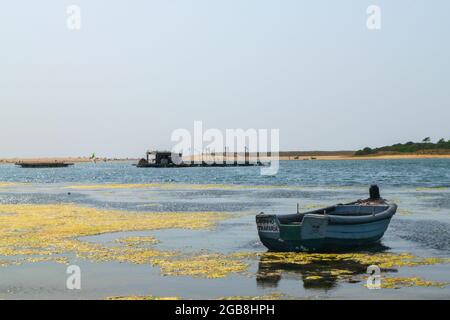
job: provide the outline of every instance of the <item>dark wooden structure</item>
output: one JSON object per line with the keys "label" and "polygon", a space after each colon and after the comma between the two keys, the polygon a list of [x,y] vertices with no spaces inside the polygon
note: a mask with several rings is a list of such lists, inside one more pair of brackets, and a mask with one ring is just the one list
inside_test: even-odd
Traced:
{"label": "dark wooden structure", "polygon": [[182,166],[182,154],[175,154],[177,157],[177,159],[174,159],[174,154],[169,151],[148,151],[146,154],[146,158],[141,159],[136,166],[139,167],[169,167]]}
{"label": "dark wooden structure", "polygon": [[19,162],[14,164],[23,168],[59,168],[68,167],[74,165],[73,163],[57,162]]}
{"label": "dark wooden structure", "polygon": [[[212,161],[214,162],[202,160],[198,162],[195,161],[185,162],[182,159],[182,153],[174,154],[168,151],[148,151],[146,154],[146,158],[143,158],[134,166],[142,168],[172,168],[195,167],[226,167],[249,166],[259,166],[263,165],[259,160],[255,163],[250,162],[250,156],[248,152],[245,153],[244,163],[237,160],[237,153],[234,153],[234,161],[231,163],[224,161],[220,162]],[[202,157],[203,160],[203,154]]]}

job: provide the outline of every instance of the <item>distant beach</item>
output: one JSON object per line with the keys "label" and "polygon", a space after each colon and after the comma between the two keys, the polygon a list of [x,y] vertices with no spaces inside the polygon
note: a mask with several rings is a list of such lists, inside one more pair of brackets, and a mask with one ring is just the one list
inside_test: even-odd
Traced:
{"label": "distant beach", "polygon": [[407,159],[445,159],[450,158],[450,154],[442,154],[438,155],[434,154],[397,154],[393,155],[381,155],[359,156],[338,155],[330,156],[322,156],[320,155],[308,157],[302,157],[298,159],[293,159],[293,157],[280,157],[280,160],[384,160]]}
{"label": "distant beach", "polygon": [[[44,162],[48,163],[49,162],[54,162],[77,163],[85,163],[94,161],[90,158],[86,157],[46,157],[28,158],[24,158],[19,157],[15,158],[0,158],[0,164],[3,163],[9,164],[13,163],[24,162],[37,163]],[[123,161],[129,161],[136,160],[138,159],[126,158],[100,158],[96,158],[95,161]]]}
{"label": "distant beach", "polygon": [[[382,154],[359,156],[355,156],[352,152],[346,151],[341,152],[323,151],[311,152],[293,151],[285,152],[281,151],[279,155],[279,160],[284,161],[326,160],[385,160],[408,159],[450,159],[450,154]],[[51,157],[29,158],[18,158],[0,158],[0,163],[8,164],[20,162],[57,162],[80,163],[92,162],[93,160],[87,157]],[[138,161],[138,158],[96,158],[95,161],[109,162],[114,161]],[[195,156],[193,157],[184,157],[185,161],[188,161],[192,159],[200,161],[201,156]],[[211,159],[212,155],[203,155],[203,160]],[[216,161],[222,161],[223,157],[220,155],[215,156]],[[231,161],[233,160],[233,156],[229,156],[224,159]],[[250,160],[255,160],[256,156],[252,154],[250,156]],[[244,159],[244,154],[239,154],[238,159]],[[261,160],[269,159],[266,157],[260,157]]]}
{"label": "distant beach", "polygon": [[[450,158],[450,154],[381,154],[371,155],[357,156],[352,152],[347,151],[339,152],[333,152],[323,151],[311,152],[291,151],[289,152],[279,152],[279,160],[284,161],[294,161],[317,160],[385,160],[408,159],[446,159]],[[205,161],[209,159],[216,159],[216,161],[223,161],[222,155],[203,155],[203,160]],[[186,157],[187,161],[193,159],[197,161],[201,161],[201,155],[191,157]],[[237,156],[237,159],[242,161],[246,158],[243,153]],[[256,155],[250,154],[249,161],[256,161]],[[233,161],[233,156],[228,156],[224,158],[229,161]],[[259,159],[263,161],[269,158],[266,156],[260,156]]]}

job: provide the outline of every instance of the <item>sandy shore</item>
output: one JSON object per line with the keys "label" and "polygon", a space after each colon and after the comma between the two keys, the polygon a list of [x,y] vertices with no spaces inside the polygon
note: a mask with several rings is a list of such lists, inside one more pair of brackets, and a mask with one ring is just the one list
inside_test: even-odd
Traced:
{"label": "sandy shore", "polygon": [[[434,154],[412,154],[390,155],[355,156],[347,155],[349,154],[337,155],[324,155],[320,154],[316,155],[311,154],[307,156],[280,156],[278,160],[285,161],[294,161],[317,160],[384,160],[407,159],[446,159],[450,158],[450,154],[442,154],[438,155]],[[92,162],[91,158],[83,157],[50,157],[48,158],[0,158],[0,163],[35,162],[37,163],[42,162],[55,162],[78,163]],[[130,158],[126,159],[117,159],[97,158],[96,162],[113,161],[137,161],[139,160]],[[218,156],[214,157],[205,155],[203,158],[204,161],[222,161],[222,156]],[[240,161],[244,161],[244,155],[237,158]],[[183,160],[188,161],[192,159],[192,157],[187,157]],[[197,156],[193,159],[200,161],[201,157]],[[249,161],[255,161],[255,157],[251,156]],[[233,157],[226,157],[229,161],[233,161]],[[263,157],[259,160],[266,160],[268,159]]]}
{"label": "sandy shore", "polygon": [[[361,156],[354,156],[346,154],[342,155],[319,155],[297,156],[280,156],[278,160],[285,161],[293,161],[316,160],[384,160],[407,159],[437,159],[450,158],[450,154],[441,155],[431,154],[412,154],[390,155],[383,155]],[[217,162],[222,161],[223,157],[221,156],[214,157],[204,155],[203,161],[213,161],[214,158]],[[186,157],[185,160],[186,161],[193,159],[197,161],[201,161],[201,157],[199,155],[194,157]],[[239,156],[237,161],[244,161],[244,156]],[[231,156],[229,157],[224,157],[229,161],[233,161],[233,157]],[[251,156],[250,159],[251,162],[256,160],[256,157]],[[261,157],[260,160],[264,161],[269,159],[266,157]]]}
{"label": "sandy shore", "polygon": [[303,157],[299,157],[299,159],[294,159],[294,157],[280,157],[280,160],[384,160],[405,159],[433,159],[450,158],[450,154],[442,155],[436,155],[428,154],[430,155],[422,154],[421,155],[415,154],[402,154],[400,155],[384,155],[362,156],[319,156]]}
{"label": "sandy shore", "polygon": [[[85,157],[50,157],[46,158],[42,157],[43,158],[6,158],[0,159],[0,163],[13,163],[24,162],[37,163],[41,163],[45,162],[46,163],[50,162],[51,163],[55,162],[62,163],[60,162],[69,163],[81,163],[92,162],[93,160],[89,158]],[[137,159],[116,159],[100,158],[96,158],[95,161],[100,162],[109,161],[107,162],[114,161],[137,161]]]}
{"label": "sandy shore", "polygon": [[46,162],[63,162],[74,163],[87,162],[92,161],[88,158],[82,157],[72,157],[60,158],[51,157],[47,158],[8,158],[0,159],[0,163],[7,163],[28,162],[39,163]]}

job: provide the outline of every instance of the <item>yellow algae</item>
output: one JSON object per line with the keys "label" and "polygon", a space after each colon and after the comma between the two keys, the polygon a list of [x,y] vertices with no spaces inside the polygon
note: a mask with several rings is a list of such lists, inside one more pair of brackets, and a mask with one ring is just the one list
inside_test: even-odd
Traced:
{"label": "yellow algae", "polygon": [[174,228],[201,229],[213,227],[215,223],[228,217],[228,214],[211,212],[198,212],[194,213],[184,212],[155,213],[147,212],[130,212],[114,210],[102,210],[94,208],[76,206],[72,204],[52,205],[25,205],[0,205],[0,249],[15,247],[19,248],[47,249],[52,245],[61,240],[70,238],[114,232],[127,231],[152,230]]}
{"label": "yellow algae", "polygon": [[149,296],[115,296],[111,297],[107,297],[105,300],[181,300],[181,298],[179,297],[167,297]]}
{"label": "yellow algae", "polygon": [[445,190],[450,189],[450,187],[418,187],[417,186],[416,191],[420,191],[435,190]]}
{"label": "yellow algae", "polygon": [[175,189],[200,190],[217,189],[299,189],[302,187],[290,186],[257,185],[254,186],[250,185],[220,184],[193,184],[171,183],[145,183],[141,184],[108,184],[86,185],[74,185],[64,187],[67,189],[90,190],[111,189],[136,189],[145,188],[168,189],[170,190]]}
{"label": "yellow algae", "polygon": [[124,244],[128,246],[134,246],[151,245],[158,244],[159,240],[153,237],[149,236],[140,236],[135,237],[128,237],[115,240],[119,243]]}
{"label": "yellow algae", "polygon": [[338,189],[339,191],[339,189],[343,190],[358,189],[362,190],[363,188],[365,191],[365,187],[353,186],[349,186],[341,185],[343,186],[335,185],[333,186],[328,186],[325,188],[332,189],[336,189],[334,190]]}
{"label": "yellow algae", "polygon": [[353,272],[349,270],[335,269],[329,271],[330,275],[335,276],[349,275],[353,274]]}
{"label": "yellow algae", "polygon": [[271,293],[271,294],[259,296],[231,296],[218,298],[217,300],[279,300],[286,297],[285,296],[285,295],[281,293]]}
{"label": "yellow algae", "polygon": [[[235,296],[219,297],[214,300],[279,300],[287,296],[283,294],[279,293],[270,293],[272,294],[257,296]],[[132,295],[128,296],[116,296],[108,297],[104,300],[182,300],[182,297],[172,296],[174,297],[168,296],[153,296],[151,295],[147,296]]]}
{"label": "yellow algae", "polygon": [[321,276],[308,276],[304,278],[306,279],[304,280],[316,280],[323,279],[323,277]]}
{"label": "yellow algae", "polygon": [[[209,212],[185,213],[142,213],[107,210],[76,206],[72,204],[62,205],[0,205],[0,256],[11,256],[21,260],[24,255],[28,262],[50,261],[54,258],[58,263],[62,261],[58,255],[65,253],[72,253],[84,258],[96,261],[114,261],[140,264],[147,263],[152,264],[157,257],[160,265],[164,259],[178,255],[174,252],[165,252],[151,249],[141,248],[126,245],[122,246],[109,246],[81,241],[79,237],[115,232],[166,229],[174,228],[203,229],[213,227],[218,221],[228,218],[228,214]],[[149,240],[149,238],[128,240],[135,241]],[[216,262],[212,262],[213,270],[217,269]],[[207,260],[204,265],[209,265]],[[227,273],[223,270],[221,274]]]}
{"label": "yellow algae", "polygon": [[0,188],[3,187],[7,187],[24,186],[31,185],[31,183],[21,182],[0,182]]}
{"label": "yellow algae", "polygon": [[[270,293],[270,294],[258,296],[228,296],[224,297],[214,298],[214,300],[278,300],[286,298],[287,296],[281,293]],[[128,296],[116,296],[108,297],[104,300],[182,300],[182,298],[174,296],[173,297],[169,296],[151,296],[153,295],[145,296],[132,295]]]}
{"label": "yellow algae", "polygon": [[358,275],[366,274],[368,265],[378,265],[384,272],[403,267],[414,267],[424,265],[429,265],[449,263],[450,259],[446,258],[424,258],[415,256],[408,253],[310,253],[303,252],[297,253],[285,253],[269,252],[267,253],[259,253],[259,263],[257,275],[257,280],[261,282],[275,282],[279,280],[283,272],[292,273],[296,273],[303,276],[303,280],[313,281],[318,283],[316,285],[326,285],[326,281],[331,283],[337,280],[342,280],[349,281],[356,280],[360,281]]}
{"label": "yellow algae", "polygon": [[377,265],[381,268],[387,268],[409,266],[427,265],[443,263],[448,263],[448,259],[442,258],[423,258],[417,257],[408,253],[376,253],[372,254],[368,253],[263,253],[261,256],[261,263],[269,264],[278,263],[285,263],[302,265],[315,263],[328,262],[332,263],[337,262],[353,261],[363,265]]}
{"label": "yellow algae", "polygon": [[199,253],[181,254],[177,252],[158,250],[152,247],[159,240],[148,236],[119,238],[114,245],[108,245],[83,241],[81,237],[115,232],[138,231],[179,228],[198,229],[211,228],[218,222],[229,217],[231,214],[208,212],[176,212],[172,213],[130,212],[114,210],[103,210],[87,207],[81,207],[71,204],[59,205],[0,205],[0,256],[8,256],[15,260],[0,260],[0,266],[6,266],[17,263],[51,261],[67,264],[67,258],[60,256],[66,252],[95,262],[108,261],[137,264],[147,264],[159,267],[162,275],[213,278],[225,277],[233,273],[242,273],[248,269],[248,260],[259,258],[259,269],[257,277],[280,275],[284,264],[300,268],[307,277],[319,276],[346,279],[352,275],[364,273],[368,265],[376,264],[383,269],[407,266],[429,265],[450,262],[447,258],[420,258],[407,253],[327,253],[257,253],[239,252],[227,255],[215,253]]}
{"label": "yellow algae", "polygon": [[302,206],[302,209],[306,210],[313,209],[324,208],[328,206],[327,204],[309,204]]}
{"label": "yellow algae", "polygon": [[390,289],[398,289],[404,287],[439,287],[441,288],[449,284],[448,283],[440,282],[428,281],[418,277],[403,278],[388,277],[384,278],[381,278],[381,288]]}
{"label": "yellow algae", "polygon": [[152,207],[161,206],[161,204],[155,203],[148,203],[150,204],[145,204],[137,205],[136,207],[142,208],[147,207]]}
{"label": "yellow algae", "polygon": [[67,189],[78,189],[82,190],[84,189],[88,190],[99,189],[126,189],[145,188],[156,187],[159,185],[157,184],[100,184],[96,185],[77,185],[64,187]]}
{"label": "yellow algae", "polygon": [[0,267],[5,267],[13,265],[19,265],[20,263],[19,261],[15,260],[0,260]]}
{"label": "yellow algae", "polygon": [[[147,236],[117,239],[118,245],[107,245],[82,241],[79,237],[118,232],[180,228],[195,229],[211,228],[218,222],[230,216],[229,214],[209,212],[183,213],[146,213],[128,212],[113,210],[102,210],[94,208],[76,206],[72,204],[62,205],[0,205],[0,256],[11,256],[20,259],[25,256],[24,262],[35,262],[52,261],[62,263],[68,262],[60,254],[71,253],[81,258],[96,262],[113,261],[123,263],[148,264],[160,267],[162,274],[212,278],[225,277],[231,273],[244,271],[248,266],[236,257],[217,254],[201,254],[181,255],[177,252],[163,251],[145,247],[157,243],[157,239]],[[4,261],[1,265],[7,265]]]}
{"label": "yellow algae", "polygon": [[233,273],[237,273],[245,271],[248,267],[248,264],[235,259],[231,256],[228,256],[215,253],[211,254],[202,254],[189,257],[185,257],[180,259],[157,259],[153,261],[154,265],[159,266],[163,275],[189,276],[193,277],[214,278],[221,278]]}
{"label": "yellow algae", "polygon": [[7,187],[14,186],[18,185],[16,183],[4,182],[0,182],[0,188],[3,187]]}
{"label": "yellow algae", "polygon": [[68,264],[68,259],[65,257],[36,257],[32,258],[27,258],[22,261],[32,263],[43,262],[53,262],[63,264]]}
{"label": "yellow algae", "polygon": [[398,209],[397,212],[398,214],[403,215],[410,215],[414,213],[409,210],[405,209]]}
{"label": "yellow algae", "polygon": [[67,245],[72,246],[72,250],[78,257],[90,260],[96,262],[103,262],[114,261],[122,263],[143,264],[153,264],[153,260],[157,258],[169,258],[177,255],[175,252],[168,252],[151,249],[144,249],[125,246],[111,246],[109,247],[97,244],[91,244],[78,241]]}

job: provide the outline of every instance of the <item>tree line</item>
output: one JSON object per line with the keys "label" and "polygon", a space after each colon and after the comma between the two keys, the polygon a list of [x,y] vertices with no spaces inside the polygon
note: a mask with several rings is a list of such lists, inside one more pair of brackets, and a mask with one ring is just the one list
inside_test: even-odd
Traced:
{"label": "tree line", "polygon": [[369,155],[384,152],[412,153],[414,153],[425,150],[450,149],[450,140],[446,140],[443,138],[434,143],[432,142],[430,137],[426,137],[420,142],[412,142],[412,141],[405,143],[398,143],[390,146],[386,146],[377,148],[373,148],[367,147],[363,149],[356,151],[354,155]]}

